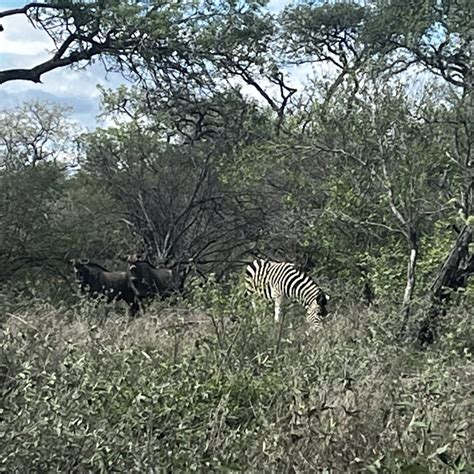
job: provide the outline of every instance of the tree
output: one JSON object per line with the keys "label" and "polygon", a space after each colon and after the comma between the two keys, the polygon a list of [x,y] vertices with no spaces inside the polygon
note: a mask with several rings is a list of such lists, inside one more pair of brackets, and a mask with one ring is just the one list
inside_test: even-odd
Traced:
{"label": "tree", "polygon": [[0,264],[3,270],[1,276],[2,280],[8,279],[19,272],[30,271],[36,268],[54,268],[58,261],[64,258],[65,249],[59,243],[61,234],[58,203],[64,189],[66,178],[65,172],[74,160],[73,140],[78,129],[67,117],[68,110],[64,107],[37,103],[24,104],[19,110],[0,110]]}
{"label": "tree", "polygon": [[0,136],[0,170],[4,171],[17,169],[47,161],[65,169],[74,164],[77,152],[74,145],[73,138],[79,134],[80,130],[79,126],[68,118],[69,108],[52,103],[34,101],[22,104],[18,109],[5,109],[0,111],[0,125],[2,132]]}
{"label": "tree", "polygon": [[452,2],[451,0],[429,1],[419,0],[408,3],[401,0],[388,2],[377,1],[366,24],[364,36],[371,46],[382,70],[387,69],[393,73],[400,73],[413,66],[425,68],[449,83],[466,91],[471,90],[473,85],[472,64],[470,56],[472,41],[472,7],[467,0]]}
{"label": "tree", "polygon": [[41,82],[42,75],[55,69],[80,63],[82,61],[90,61],[96,56],[114,51],[122,41],[121,31],[116,36],[113,28],[107,28],[107,21],[105,14],[108,6],[116,5],[120,2],[95,2],[91,4],[84,4],[71,1],[61,2],[53,1],[49,3],[32,2],[20,8],[0,12],[0,18],[5,18],[17,15],[25,15],[35,27],[41,29],[47,33],[54,43],[55,49],[50,59],[30,69],[13,69],[0,71],[0,84],[14,80],[23,80],[35,82]]}
{"label": "tree", "polygon": [[58,211],[60,222],[60,234],[57,241],[59,247],[65,249],[68,261],[73,258],[84,258],[103,263],[107,266],[111,264],[113,268],[117,263],[117,257],[127,249],[136,249],[141,242],[140,236],[135,233],[123,220],[123,215],[115,200],[104,192],[104,187],[102,183],[81,170],[68,178],[63,193],[58,202]]}
{"label": "tree", "polygon": [[[252,203],[245,194],[228,182],[224,182],[222,171],[234,148],[258,139],[261,133],[272,133],[271,123],[253,103],[245,101],[241,95],[230,90],[196,102],[176,101],[174,107],[164,112],[146,108],[147,96],[132,94],[128,96],[127,111],[132,120],[125,124],[90,134],[85,141],[86,158],[82,170],[106,185],[106,190],[116,203],[122,218],[142,238],[142,245],[151,259],[161,263],[191,263],[201,269],[220,272],[233,264],[254,242],[265,218],[258,203]],[[125,93],[108,95],[106,107],[121,113],[123,108],[116,109],[117,103],[121,105]]]}
{"label": "tree", "polygon": [[353,94],[357,93],[361,71],[364,66],[370,58],[370,50],[364,42],[362,34],[364,22],[370,12],[367,8],[351,2],[339,2],[334,4],[328,3],[320,4],[314,3],[291,5],[285,8],[280,17],[281,33],[281,48],[284,56],[290,64],[296,64],[313,63],[322,64],[333,72],[335,77],[332,81],[326,94],[326,100],[330,99],[340,85],[349,78],[353,86]]}
{"label": "tree", "polygon": [[[391,2],[381,1],[362,6],[347,2],[333,4],[307,3],[288,6],[280,17],[285,58],[292,63],[323,63],[333,74],[323,87],[308,89],[312,97],[300,108],[298,123],[302,125],[304,135],[317,134],[319,139],[307,150],[334,151],[333,162],[343,165],[332,185],[342,193],[349,209],[337,202],[335,216],[360,227],[363,222],[370,227],[400,232],[407,241],[410,255],[407,271],[407,281],[402,304],[406,324],[415,281],[420,238],[436,219],[447,218],[448,202],[457,202],[464,219],[472,213],[473,189],[471,146],[472,138],[472,108],[470,104],[472,95],[471,26],[471,11],[467,2]],[[402,113],[395,97],[381,104],[374,92],[381,92],[382,102],[391,96],[386,92],[392,89],[401,97],[406,96],[406,83],[404,75],[410,71],[428,70],[437,86],[425,91],[439,97],[440,105],[417,105],[409,96],[417,93],[410,91]],[[374,98],[377,118],[371,117],[362,90]],[[382,211],[383,207],[366,201],[367,196],[375,200],[377,195],[390,212],[390,225]],[[318,126],[314,121],[315,111],[319,110],[319,103],[323,104]],[[336,89],[345,99],[344,107],[334,96]],[[360,114],[364,121],[358,122],[353,113]],[[335,111],[340,115],[335,122],[332,117]],[[440,77],[448,87],[440,87]],[[369,137],[377,128],[376,137]],[[433,200],[430,207],[428,197]]]}
{"label": "tree", "polygon": [[[269,45],[274,35],[274,19],[264,8],[262,1],[236,2],[229,0],[199,3],[189,0],[181,2],[157,2],[147,9],[138,2],[134,4],[126,0],[104,0],[79,3],[73,0],[64,0],[45,3],[32,2],[21,8],[0,12],[0,18],[24,14],[34,26],[48,34],[54,44],[52,56],[46,61],[30,69],[16,69],[0,71],[0,84],[13,80],[24,80],[40,82],[42,75],[54,69],[74,65],[78,67],[86,66],[99,57],[108,71],[116,71],[148,87],[153,86],[155,94],[182,96],[195,91],[199,93],[217,89],[227,81],[240,81],[249,85],[257,91],[279,115],[281,119],[289,98],[295,91],[285,85],[283,77],[271,55]],[[278,87],[279,94],[275,98],[266,89],[272,84]]]}

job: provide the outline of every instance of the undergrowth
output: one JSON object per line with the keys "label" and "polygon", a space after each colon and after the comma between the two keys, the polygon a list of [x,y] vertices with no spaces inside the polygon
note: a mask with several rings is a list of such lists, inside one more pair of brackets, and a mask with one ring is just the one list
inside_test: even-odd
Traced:
{"label": "undergrowth", "polygon": [[397,340],[398,314],[388,309],[337,308],[322,333],[307,332],[300,308],[289,308],[282,326],[275,326],[270,307],[261,301],[252,306],[238,286],[227,292],[212,284],[177,305],[153,304],[139,317],[131,321],[125,313],[88,303],[63,306],[37,300],[10,310],[2,318],[0,383],[2,392],[0,469],[7,472],[92,471],[143,472],[147,470],[194,471],[339,472],[472,472],[474,466],[472,458],[472,407],[470,399],[474,368],[472,357],[472,323],[468,309],[459,308],[446,316],[439,341],[423,351]]}

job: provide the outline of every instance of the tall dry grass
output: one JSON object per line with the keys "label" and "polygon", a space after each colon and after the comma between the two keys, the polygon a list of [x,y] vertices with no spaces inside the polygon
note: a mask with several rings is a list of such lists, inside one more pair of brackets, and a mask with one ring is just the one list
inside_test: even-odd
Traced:
{"label": "tall dry grass", "polygon": [[191,300],[172,306],[153,304],[139,317],[131,321],[120,307],[110,309],[85,302],[71,306],[33,300],[4,312],[1,339],[1,383],[2,395],[0,467],[6,472],[63,471],[115,471],[142,472],[146,470],[196,471],[337,472],[471,472],[474,466],[472,458],[472,382],[474,378],[472,318],[468,308],[459,307],[445,317],[438,342],[424,350],[398,340],[399,317],[390,309],[337,308],[334,317],[320,334],[306,332],[300,309],[290,307],[282,327],[275,327],[270,308],[263,303],[251,306],[238,287],[226,293],[215,286],[201,290]]}

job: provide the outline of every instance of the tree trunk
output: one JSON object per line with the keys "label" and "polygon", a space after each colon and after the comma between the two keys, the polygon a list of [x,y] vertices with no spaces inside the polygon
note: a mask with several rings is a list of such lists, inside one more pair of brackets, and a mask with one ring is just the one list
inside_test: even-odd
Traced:
{"label": "tree trunk", "polygon": [[469,276],[474,274],[474,256],[469,253],[469,246],[473,239],[474,230],[472,226],[465,225],[459,233],[457,237],[456,241],[439,271],[430,289],[430,307],[426,319],[422,322],[417,336],[418,342],[422,345],[430,344],[434,341],[436,333],[436,327],[439,316],[443,309],[442,303],[449,298],[449,290],[454,291],[460,288],[465,288],[468,282]]}
{"label": "tree trunk", "polygon": [[469,274],[472,273],[473,260],[473,256],[469,254],[469,245],[473,239],[473,229],[470,225],[465,225],[458,234],[456,241],[441,268],[437,276],[430,289],[431,296],[436,300],[440,301],[444,298],[443,289],[448,288],[455,290],[466,287]]}
{"label": "tree trunk", "polygon": [[418,242],[416,230],[410,229],[408,236],[409,251],[410,251],[408,264],[407,267],[407,278],[402,305],[402,310],[403,320],[401,332],[402,337],[406,336],[407,327],[411,308],[411,304],[414,292],[416,280],[416,267],[418,255]]}

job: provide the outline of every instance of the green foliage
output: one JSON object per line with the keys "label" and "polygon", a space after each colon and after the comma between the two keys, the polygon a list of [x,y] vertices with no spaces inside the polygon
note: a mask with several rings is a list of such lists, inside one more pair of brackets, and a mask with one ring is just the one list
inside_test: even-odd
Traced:
{"label": "green foliage", "polygon": [[[58,231],[55,220],[56,214],[55,203],[61,194],[64,183],[64,174],[56,167],[48,163],[42,163],[34,167],[25,168],[13,173],[3,173],[0,177],[0,186],[2,190],[1,211],[1,220],[2,232],[1,236],[0,253],[7,260],[2,263],[5,267],[12,265],[22,269],[21,259],[29,260],[34,262],[35,258],[44,260],[48,258],[48,254],[53,248],[50,241],[45,238]],[[15,264],[14,259],[19,259]]]}
{"label": "green foliage", "polygon": [[62,246],[68,250],[68,258],[88,258],[99,261],[116,259],[118,255],[124,255],[135,252],[140,242],[140,237],[134,234],[117,204],[105,191],[100,181],[80,171],[68,180],[66,189],[60,201],[61,211],[61,222],[62,234],[59,239]]}
{"label": "green foliage", "polygon": [[67,167],[75,157],[74,148],[74,139],[79,132],[79,127],[67,117],[71,109],[67,107],[49,102],[26,102],[16,109],[0,109],[0,168],[2,172],[12,172],[42,161],[52,162],[59,166]]}
{"label": "green foliage", "polygon": [[472,73],[469,55],[470,31],[472,20],[472,9],[469,2],[465,0],[454,2],[447,0],[437,2],[433,0],[426,1],[422,0],[407,3],[400,0],[391,2],[379,1],[366,22],[364,35],[367,41],[373,45],[374,51],[383,54],[385,58],[377,58],[382,64],[385,60],[389,65],[392,72],[404,71],[414,62],[422,65],[452,84],[461,87],[472,88],[469,77]]}
{"label": "green foliage", "polygon": [[274,326],[272,315],[259,301],[254,311],[239,284],[232,284],[225,289],[212,282],[194,293],[194,303],[173,309],[155,309],[130,323],[115,314],[100,322],[93,307],[56,308],[39,301],[11,316],[3,325],[1,356],[4,442],[0,460],[3,470],[146,470],[151,468],[177,471],[228,470],[253,470],[263,465],[274,471],[325,469],[338,471],[357,470],[404,472],[417,467],[433,473],[449,468],[467,472],[473,466],[469,448],[473,438],[466,417],[470,375],[473,369],[471,351],[449,329],[466,333],[472,323],[467,312],[453,313],[445,323],[448,335],[424,354],[408,346],[398,346],[390,330],[394,317],[385,311],[337,313],[321,334],[305,334],[302,320],[289,310],[282,330]]}
{"label": "green foliage", "polygon": [[429,280],[439,267],[448,253],[452,244],[453,238],[455,236],[454,231],[449,228],[450,227],[446,221],[438,221],[435,225],[431,234],[425,236],[421,244],[422,254],[420,257],[419,268],[419,272],[421,287],[423,288],[432,282]]}
{"label": "green foliage", "polygon": [[36,274],[42,270],[48,272],[53,271],[64,256],[66,250],[57,243],[62,233],[58,203],[64,192],[68,162],[64,157],[72,151],[71,141],[77,131],[73,124],[68,123],[65,108],[49,104],[29,103],[16,110],[0,110],[0,194],[0,265],[2,269],[0,279],[1,283],[11,278],[24,278]]}
{"label": "green foliage", "polygon": [[[356,50],[360,48],[358,38],[366,13],[366,9],[354,3],[344,2],[330,3],[313,2],[309,3],[301,3],[287,6],[281,15],[280,22],[283,27],[283,49],[290,59],[296,62],[306,62],[327,61],[338,68],[342,69],[348,66],[348,55],[357,56]],[[340,54],[342,60],[336,56]]]}

